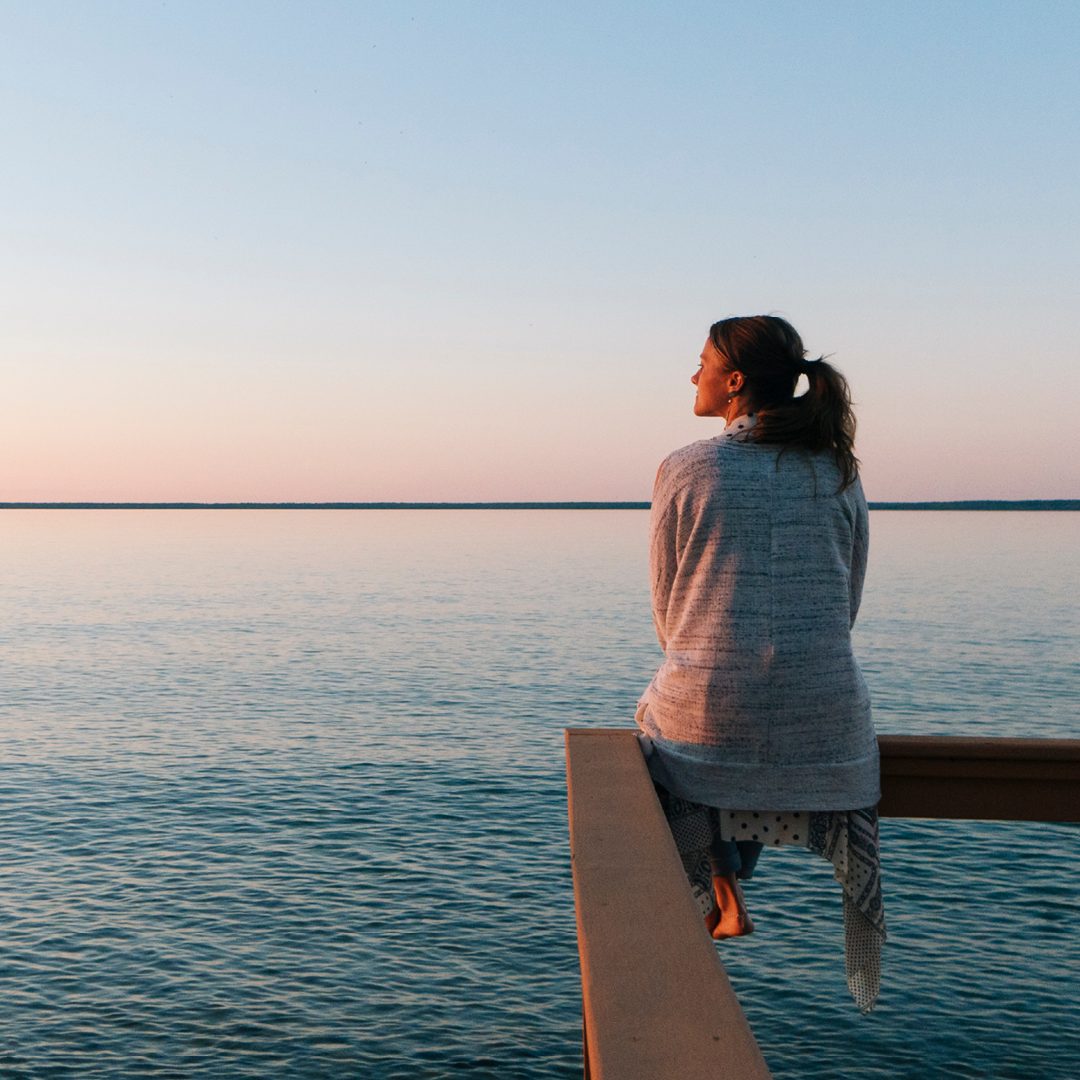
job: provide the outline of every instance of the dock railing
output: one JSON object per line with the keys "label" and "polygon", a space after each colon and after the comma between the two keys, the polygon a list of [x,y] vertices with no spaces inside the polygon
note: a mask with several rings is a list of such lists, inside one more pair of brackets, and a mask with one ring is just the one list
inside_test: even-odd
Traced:
{"label": "dock railing", "polygon": [[[592,1080],[762,1080],[771,1076],[696,905],[645,765],[634,729],[567,729],[566,738],[570,835],[583,998],[585,1078]],[[881,816],[1027,821],[1080,822],[1080,740],[897,736],[880,736],[882,793]]]}

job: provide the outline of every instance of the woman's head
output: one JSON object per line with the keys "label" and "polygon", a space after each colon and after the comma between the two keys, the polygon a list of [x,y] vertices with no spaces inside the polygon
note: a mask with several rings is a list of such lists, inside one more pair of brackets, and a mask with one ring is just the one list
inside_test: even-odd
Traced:
{"label": "woman's head", "polygon": [[[726,385],[735,389],[733,397],[746,402],[742,412],[757,412],[757,421],[751,437],[756,442],[801,447],[816,452],[833,449],[842,477],[842,487],[848,487],[857,477],[858,462],[854,455],[855,418],[852,410],[848,385],[842,374],[825,360],[806,361],[803,343],[795,329],[785,320],[773,315],[723,319],[710,327],[709,342],[719,356]],[[810,386],[805,394],[794,397],[799,376],[805,374]]]}
{"label": "woman's head", "polygon": [[798,377],[805,369],[805,351],[800,336],[788,322],[775,316],[753,316],[726,319],[713,324],[709,334],[710,341],[731,371],[741,372],[746,382],[747,392],[758,404],[789,399],[793,396]]}

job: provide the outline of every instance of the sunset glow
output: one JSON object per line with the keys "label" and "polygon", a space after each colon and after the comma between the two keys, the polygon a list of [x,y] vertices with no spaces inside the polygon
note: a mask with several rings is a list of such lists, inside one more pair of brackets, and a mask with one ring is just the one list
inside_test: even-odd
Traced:
{"label": "sunset glow", "polygon": [[1077,344],[1071,321],[1078,283],[1076,5],[681,4],[674,7],[468,4],[66,4],[7,6],[0,15],[5,166],[0,182],[0,500],[647,500],[658,462],[674,447],[719,432],[718,421],[694,418],[691,378],[710,321],[731,314],[784,313],[815,354],[830,353],[854,388],[869,499],[1080,498]]}

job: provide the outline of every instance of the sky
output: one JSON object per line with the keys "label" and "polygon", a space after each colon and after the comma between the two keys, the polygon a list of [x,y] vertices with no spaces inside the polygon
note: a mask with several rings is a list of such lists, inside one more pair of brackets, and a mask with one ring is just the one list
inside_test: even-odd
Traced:
{"label": "sky", "polygon": [[692,376],[711,321],[732,315],[781,313],[851,380],[865,488],[870,500],[1080,498],[1080,63],[1080,4],[1069,2],[755,0],[751,2],[314,2],[0,1],[0,501],[647,500],[658,463],[675,447],[719,433],[721,420],[694,418]]}

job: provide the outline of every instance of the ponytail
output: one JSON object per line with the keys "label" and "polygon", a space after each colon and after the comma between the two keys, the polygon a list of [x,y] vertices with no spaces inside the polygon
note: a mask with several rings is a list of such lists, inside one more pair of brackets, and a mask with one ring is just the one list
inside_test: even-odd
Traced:
{"label": "ponytail", "polygon": [[840,491],[852,485],[858,474],[858,462],[854,454],[855,418],[851,406],[849,386],[843,375],[823,358],[804,365],[809,384],[807,392],[801,396],[779,401],[762,403],[752,435],[754,441],[803,447],[814,453],[832,449],[842,478]]}
{"label": "ponytail", "polygon": [[[849,387],[843,375],[823,358],[807,362],[801,338],[790,324],[774,315],[725,319],[711,326],[709,338],[731,369],[740,371],[758,408],[757,422],[748,436],[753,442],[782,445],[785,449],[799,447],[815,453],[832,450],[841,476],[841,492],[852,484],[858,476],[858,461],[854,453],[856,422],[852,408]],[[810,385],[806,393],[796,398],[793,394],[800,374],[805,374]]]}

